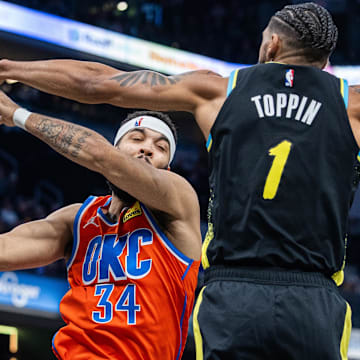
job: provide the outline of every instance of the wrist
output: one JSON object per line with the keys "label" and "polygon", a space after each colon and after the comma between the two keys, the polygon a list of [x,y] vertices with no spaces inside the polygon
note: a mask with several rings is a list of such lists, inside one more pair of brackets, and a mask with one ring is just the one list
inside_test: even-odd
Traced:
{"label": "wrist", "polygon": [[10,69],[11,71],[13,61],[6,59],[1,59],[0,62],[0,71],[1,77],[2,79],[9,78],[10,74]]}
{"label": "wrist", "polygon": [[24,130],[26,130],[26,122],[32,113],[26,109],[19,107],[14,111],[12,118],[14,125],[23,129]]}

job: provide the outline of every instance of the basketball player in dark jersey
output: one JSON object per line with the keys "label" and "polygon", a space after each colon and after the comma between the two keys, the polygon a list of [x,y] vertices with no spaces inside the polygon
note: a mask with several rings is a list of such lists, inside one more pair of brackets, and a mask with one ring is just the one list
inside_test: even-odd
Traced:
{"label": "basketball player in dark jersey", "polygon": [[194,310],[194,332],[198,359],[346,359],[351,327],[351,308],[338,293],[337,286],[343,281],[348,213],[357,179],[354,169],[360,144],[360,86],[348,87],[347,82],[322,71],[336,45],[338,33],[330,14],[315,2],[287,6],[274,14],[264,32],[259,54],[259,65],[233,72],[228,79],[204,70],[173,76],[167,76],[149,71],[123,72],[101,64],[66,60],[19,62],[4,60],[0,62],[0,78],[17,80],[47,92],[87,103],[107,103],[123,107],[145,108],[155,110],[180,110],[192,112],[207,141],[210,163],[209,229],[203,246],[202,262],[205,269],[205,281]]}

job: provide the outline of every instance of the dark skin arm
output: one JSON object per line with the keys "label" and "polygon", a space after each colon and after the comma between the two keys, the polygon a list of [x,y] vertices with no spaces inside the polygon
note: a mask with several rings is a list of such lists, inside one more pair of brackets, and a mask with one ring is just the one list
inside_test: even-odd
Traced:
{"label": "dark skin arm", "polygon": [[81,102],[94,104],[105,103],[127,108],[140,108],[163,111],[171,110],[178,111],[187,111],[193,113],[206,139],[226,96],[227,79],[217,74],[207,70],[196,71],[174,76],[166,76],[162,74],[146,70],[131,72],[125,72],[99,63],[68,60],[56,60],[21,62],[5,60],[0,60],[0,80],[13,79],[46,92]]}

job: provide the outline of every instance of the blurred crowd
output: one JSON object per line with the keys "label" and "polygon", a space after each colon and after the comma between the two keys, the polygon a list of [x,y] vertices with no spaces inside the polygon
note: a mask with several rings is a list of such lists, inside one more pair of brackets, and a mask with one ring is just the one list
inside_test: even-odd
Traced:
{"label": "blurred crowd", "polygon": [[[261,39],[261,33],[272,14],[287,4],[305,2],[305,0],[261,0],[245,1],[229,0],[225,2],[220,0],[130,0],[126,1],[114,0],[75,0],[67,2],[60,0],[12,0],[11,2],[105,28],[111,30],[136,37],[231,62],[250,64],[257,63],[258,49]],[[360,58],[360,44],[356,38],[360,20],[360,0],[314,0],[330,10],[340,31],[338,46],[336,51],[332,58],[333,64],[359,64]]]}

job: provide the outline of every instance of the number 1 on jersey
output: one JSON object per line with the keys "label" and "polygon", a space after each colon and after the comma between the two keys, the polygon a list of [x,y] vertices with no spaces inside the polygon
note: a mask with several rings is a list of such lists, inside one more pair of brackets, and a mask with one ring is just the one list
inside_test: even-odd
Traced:
{"label": "number 1 on jersey", "polygon": [[269,150],[269,155],[274,157],[272,164],[265,183],[263,194],[263,198],[271,200],[276,196],[282,174],[288,158],[291,149],[292,143],[286,140],[285,140]]}

